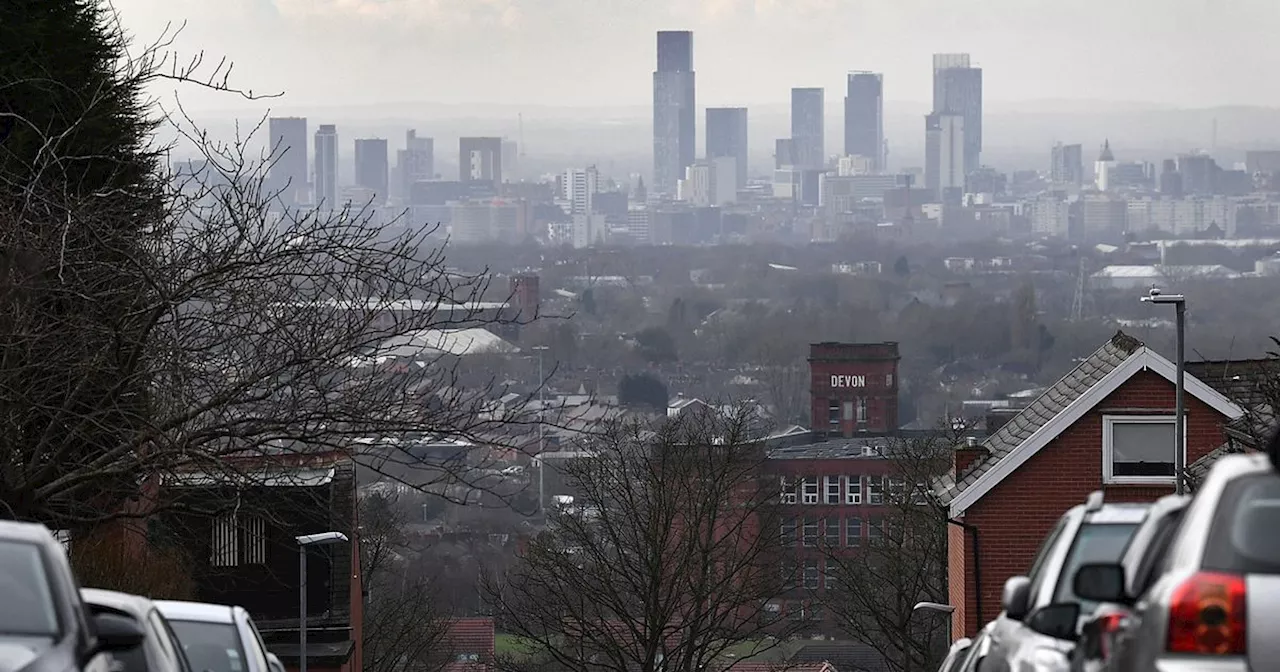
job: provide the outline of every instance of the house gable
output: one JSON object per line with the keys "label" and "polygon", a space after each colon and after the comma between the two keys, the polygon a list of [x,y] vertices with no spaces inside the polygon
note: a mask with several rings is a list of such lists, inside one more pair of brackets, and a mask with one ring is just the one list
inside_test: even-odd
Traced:
{"label": "house gable", "polygon": [[[1139,345],[1125,358],[1112,366],[1109,371],[1067,400],[1069,386],[1079,378],[1082,368],[1092,360],[1099,360],[1101,355],[1115,355],[1107,350],[1124,334],[1118,334],[1115,338],[1051,388],[1007,425],[1012,430],[1006,433],[1003,428],[983,443],[991,453],[972,468],[966,476],[941,493],[947,501],[951,518],[958,517],[1046,446],[1139,372],[1148,371],[1155,373],[1172,384],[1176,382],[1176,365],[1145,346]],[[1244,410],[1223,395],[1187,373],[1184,377],[1185,392],[1230,420],[1243,416]],[[989,445],[1007,441],[1020,428],[1025,437],[1010,449],[1006,446]],[[1046,408],[1052,407],[1055,397],[1066,401],[1058,412],[1049,417],[1044,417]],[[1022,418],[1027,413],[1033,418]],[[1002,447],[1008,452],[997,452]]]}

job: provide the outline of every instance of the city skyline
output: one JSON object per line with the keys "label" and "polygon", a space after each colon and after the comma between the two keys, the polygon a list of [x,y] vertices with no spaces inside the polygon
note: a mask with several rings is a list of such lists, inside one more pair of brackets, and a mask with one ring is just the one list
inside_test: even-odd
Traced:
{"label": "city skyline", "polygon": [[[931,53],[970,51],[979,67],[1002,74],[987,81],[987,102],[1060,99],[1138,101],[1194,107],[1221,104],[1280,105],[1280,95],[1265,77],[1280,59],[1242,33],[1276,22],[1280,8],[1239,2],[1209,11],[1140,1],[1115,6],[1094,0],[1061,7],[1039,2],[1033,11],[1009,12],[1010,1],[948,3],[902,2],[886,7],[818,1],[786,3],[760,2],[756,11],[729,0],[688,4],[688,11],[663,3],[641,8],[618,2],[547,2],[535,13],[504,0],[426,3],[229,0],[215,10],[190,0],[121,0],[115,4],[127,28],[143,43],[170,21],[190,20],[175,46],[183,52],[202,50],[238,62],[237,81],[256,91],[285,91],[272,105],[311,106],[334,102],[337,89],[345,99],[373,103],[416,100],[482,104],[501,101],[531,105],[631,105],[647,103],[646,86],[618,72],[652,72],[652,30],[687,29],[699,33],[699,98],[711,105],[749,105],[775,100],[798,82],[836,90],[848,70],[863,69],[885,73],[885,100],[926,101],[930,98],[928,63]],[[1223,50],[1170,50],[1157,61],[1150,58],[1153,48],[1214,34],[1234,34],[1232,57]],[[184,103],[193,111],[246,108],[228,97],[183,91]],[[1086,44],[1108,43],[1106,65],[1079,58]],[[407,41],[393,38],[416,31],[430,31],[431,39]],[[560,77],[556,62],[574,62],[575,77]],[[322,46],[326,69],[313,69]],[[574,34],[574,40],[551,40],[551,34]],[[770,49],[744,49],[761,39]],[[156,91],[167,96],[173,88],[165,84]],[[486,58],[467,57],[483,47]],[[501,39],[503,48],[491,49],[493,39]],[[1177,71],[1176,80],[1156,74]],[[570,58],[587,51],[593,59]]]}

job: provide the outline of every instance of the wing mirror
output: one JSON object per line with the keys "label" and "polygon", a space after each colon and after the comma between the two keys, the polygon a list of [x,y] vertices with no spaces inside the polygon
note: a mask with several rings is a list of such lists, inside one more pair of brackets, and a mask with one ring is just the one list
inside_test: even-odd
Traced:
{"label": "wing mirror", "polygon": [[268,667],[270,668],[270,672],[286,672],[286,669],[278,657],[273,653],[267,652]]}
{"label": "wing mirror", "polygon": [[1125,572],[1123,566],[1118,563],[1092,563],[1082,565],[1077,571],[1073,579],[1073,590],[1076,595],[1084,599],[1099,602],[1123,602],[1125,598]]}
{"label": "wing mirror", "polygon": [[1016,576],[1010,578],[1005,582],[1002,594],[1002,607],[1007,617],[1016,621],[1021,621],[1027,616],[1030,580],[1027,576]]}
{"label": "wing mirror", "polygon": [[92,653],[127,651],[142,644],[146,635],[140,624],[132,618],[123,615],[105,612],[94,614],[92,619],[96,630],[96,646]]}
{"label": "wing mirror", "polygon": [[1080,614],[1080,605],[1076,603],[1056,603],[1048,605],[1036,610],[1027,616],[1025,620],[1026,625],[1035,632],[1061,640],[1074,641],[1078,639],[1077,627]]}

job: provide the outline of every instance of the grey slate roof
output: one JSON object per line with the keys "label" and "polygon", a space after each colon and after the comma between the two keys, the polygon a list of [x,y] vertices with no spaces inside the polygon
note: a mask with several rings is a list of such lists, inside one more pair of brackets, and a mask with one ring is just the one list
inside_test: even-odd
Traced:
{"label": "grey slate roof", "polygon": [[935,484],[934,491],[942,505],[948,505],[982,475],[993,467],[1112,371],[1118,367],[1142,347],[1142,342],[1119,330],[1113,337],[1028,405],[981,444],[988,454],[976,460],[963,473],[946,475]]}

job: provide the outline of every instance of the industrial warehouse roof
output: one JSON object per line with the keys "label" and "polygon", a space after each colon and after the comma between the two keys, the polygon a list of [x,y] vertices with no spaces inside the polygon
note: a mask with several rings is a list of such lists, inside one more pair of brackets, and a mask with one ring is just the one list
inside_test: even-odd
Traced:
{"label": "industrial warehouse roof", "polygon": [[372,356],[360,358],[354,363],[358,366],[395,360],[407,360],[444,354],[456,356],[497,353],[501,354],[518,352],[519,348],[483,328],[466,328],[462,329],[429,329],[398,335],[381,343]]}

